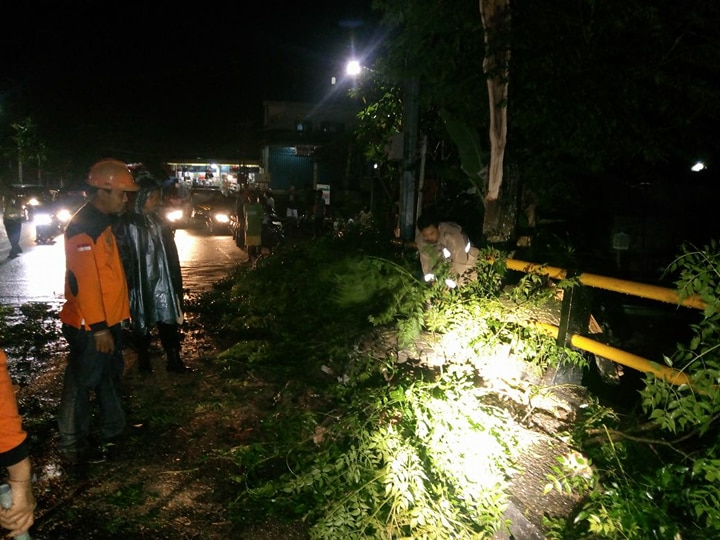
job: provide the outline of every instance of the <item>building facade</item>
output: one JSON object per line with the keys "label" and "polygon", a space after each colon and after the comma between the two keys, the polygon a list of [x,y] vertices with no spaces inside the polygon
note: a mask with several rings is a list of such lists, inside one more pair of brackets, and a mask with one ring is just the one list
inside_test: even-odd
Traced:
{"label": "building facade", "polygon": [[358,107],[343,101],[330,101],[318,104],[310,103],[266,101],[264,105],[264,122],[262,136],[262,166],[272,190],[287,191],[292,184],[299,190],[314,190],[319,184],[341,189],[347,186],[349,146],[356,121]]}

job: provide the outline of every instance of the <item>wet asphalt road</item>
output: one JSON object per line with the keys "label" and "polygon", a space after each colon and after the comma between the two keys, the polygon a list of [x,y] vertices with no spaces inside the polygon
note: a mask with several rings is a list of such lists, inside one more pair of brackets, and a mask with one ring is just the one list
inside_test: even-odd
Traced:
{"label": "wet asphalt road", "polygon": [[[58,237],[53,245],[35,245],[35,229],[32,222],[23,223],[21,240],[22,254],[14,259],[8,259],[10,247],[4,227],[0,224],[0,304],[16,306],[29,302],[42,302],[58,306],[63,303],[64,269],[64,245],[62,236]],[[212,289],[213,283],[221,279],[236,265],[246,260],[248,254],[236,246],[231,236],[227,235],[212,236],[199,229],[191,228],[176,230],[176,241],[180,257],[185,287],[191,295]]]}

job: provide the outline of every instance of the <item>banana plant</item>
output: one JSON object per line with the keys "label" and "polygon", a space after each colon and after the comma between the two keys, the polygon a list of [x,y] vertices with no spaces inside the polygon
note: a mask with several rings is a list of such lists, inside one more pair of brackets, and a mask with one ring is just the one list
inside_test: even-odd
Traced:
{"label": "banana plant", "polygon": [[487,174],[486,157],[483,152],[478,133],[464,122],[455,117],[448,110],[441,110],[440,115],[453,142],[457,146],[461,163],[461,168],[468,178],[477,193],[482,194],[484,198],[487,188],[486,184]]}

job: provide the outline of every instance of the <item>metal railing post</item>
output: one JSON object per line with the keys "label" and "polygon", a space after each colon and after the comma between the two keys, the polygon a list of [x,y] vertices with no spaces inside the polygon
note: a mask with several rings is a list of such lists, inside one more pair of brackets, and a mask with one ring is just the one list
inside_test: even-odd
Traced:
{"label": "metal railing post", "polygon": [[572,336],[577,334],[586,336],[591,314],[590,305],[590,294],[586,286],[579,284],[564,290],[562,299],[557,345],[563,347],[570,347]]}

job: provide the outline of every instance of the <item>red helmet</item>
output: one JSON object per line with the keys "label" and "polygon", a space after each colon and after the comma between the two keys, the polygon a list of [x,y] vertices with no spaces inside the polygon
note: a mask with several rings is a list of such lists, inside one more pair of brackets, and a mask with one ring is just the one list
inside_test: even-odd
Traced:
{"label": "red helmet", "polygon": [[119,189],[125,191],[139,191],[139,185],[135,183],[134,179],[127,165],[121,161],[113,159],[104,159],[94,164],[91,168],[87,179],[87,183],[92,186],[105,189]]}

